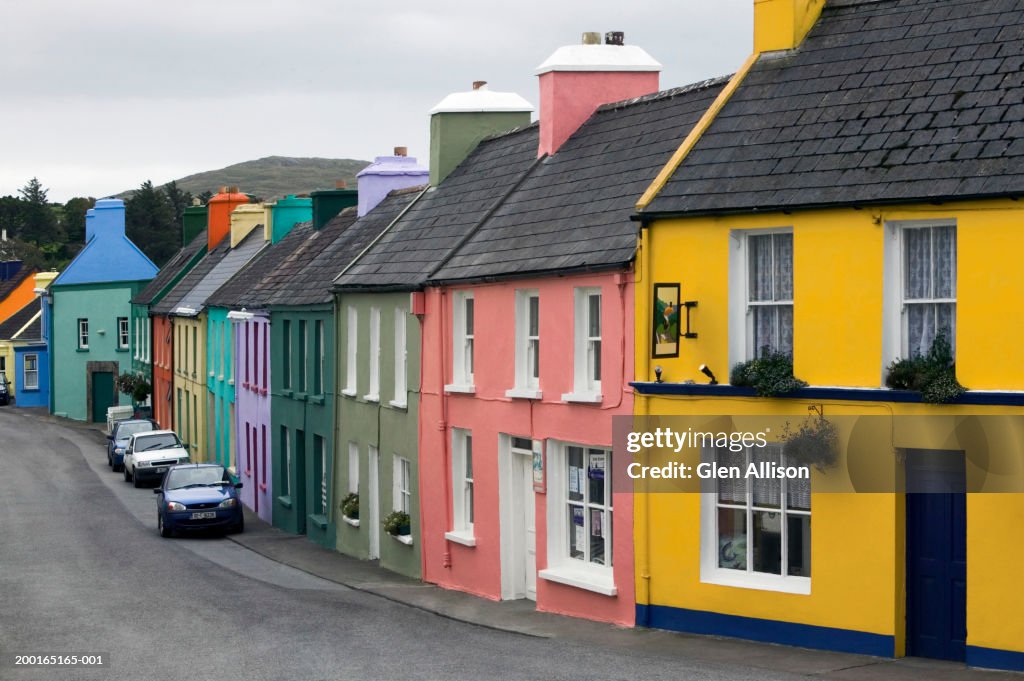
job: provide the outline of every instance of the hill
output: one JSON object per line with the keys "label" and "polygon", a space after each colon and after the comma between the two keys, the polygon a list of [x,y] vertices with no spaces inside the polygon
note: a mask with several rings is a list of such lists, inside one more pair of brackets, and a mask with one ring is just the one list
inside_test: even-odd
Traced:
{"label": "hill", "polygon": [[[219,187],[237,185],[243,192],[268,200],[291,194],[302,194],[318,189],[334,188],[337,180],[345,180],[350,188],[355,188],[355,174],[368,165],[368,161],[349,159],[302,158],[272,156],[228,166],[224,168],[194,174],[175,180],[179,189],[191,192],[195,197],[206,191],[216,193]],[[127,190],[117,196],[123,198],[131,195],[134,190]]]}

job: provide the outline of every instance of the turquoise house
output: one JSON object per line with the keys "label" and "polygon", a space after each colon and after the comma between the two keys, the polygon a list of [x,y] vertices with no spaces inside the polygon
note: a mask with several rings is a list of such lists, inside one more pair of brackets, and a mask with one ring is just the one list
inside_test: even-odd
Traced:
{"label": "turquoise house", "polygon": [[120,199],[102,199],[96,203],[88,226],[86,246],[50,286],[52,296],[51,411],[58,415],[85,421],[105,421],[107,407],[122,404],[131,405],[131,398],[116,391],[116,377],[132,369],[131,346],[131,301],[157,273],[158,269],[125,234],[125,206]]}

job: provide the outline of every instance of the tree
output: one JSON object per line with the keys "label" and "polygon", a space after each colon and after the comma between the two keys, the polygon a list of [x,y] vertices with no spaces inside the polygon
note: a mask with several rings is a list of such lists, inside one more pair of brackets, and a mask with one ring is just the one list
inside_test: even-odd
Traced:
{"label": "tree", "polygon": [[173,181],[161,187],[173,209],[175,222],[181,224],[183,219],[185,208],[191,205],[192,201],[192,194],[186,190],[179,189],[175,181]]}
{"label": "tree", "polygon": [[205,190],[197,196],[203,205],[207,205],[214,195],[212,191],[208,190]]}
{"label": "tree", "polygon": [[175,218],[175,210],[165,192],[154,188],[152,182],[147,180],[133,194],[126,202],[126,234],[157,266],[161,266],[180,248],[181,236],[181,224]]}
{"label": "tree", "polygon": [[52,245],[60,246],[66,242],[67,238],[47,200],[47,191],[36,178],[32,178],[19,192],[22,198],[23,206],[23,211],[19,228],[14,236],[42,248]]}
{"label": "tree", "polygon": [[96,199],[91,197],[76,197],[69,200],[63,207],[63,215],[61,223],[69,243],[75,244],[85,243],[85,222],[87,210],[94,207]]}

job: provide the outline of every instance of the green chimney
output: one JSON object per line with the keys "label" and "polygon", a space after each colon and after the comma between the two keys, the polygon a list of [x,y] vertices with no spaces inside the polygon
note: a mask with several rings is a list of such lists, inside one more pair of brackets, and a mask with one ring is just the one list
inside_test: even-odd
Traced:
{"label": "green chimney", "polygon": [[205,230],[207,226],[207,207],[204,205],[197,205],[198,199],[192,205],[185,208],[183,216],[183,226],[182,230],[183,246],[188,245],[194,238]]}

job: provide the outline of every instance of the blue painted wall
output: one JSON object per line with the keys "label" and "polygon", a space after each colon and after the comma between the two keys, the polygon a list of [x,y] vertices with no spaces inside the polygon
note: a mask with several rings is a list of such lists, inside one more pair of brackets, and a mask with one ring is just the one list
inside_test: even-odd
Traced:
{"label": "blue painted wall", "polygon": [[233,450],[235,438],[233,419],[235,398],[234,371],[234,326],[227,318],[228,309],[219,307],[209,307],[207,311],[207,350],[206,355],[207,387],[209,392],[207,421],[208,435],[211,441],[207,461],[219,463],[226,467],[237,466]]}
{"label": "blue painted wall", "polygon": [[[47,407],[49,403],[49,388],[50,382],[48,350],[45,344],[26,346],[18,346],[14,348],[15,354],[15,401],[18,407]],[[25,389],[24,384],[24,360],[26,354],[37,354],[38,384],[38,389]]]}

